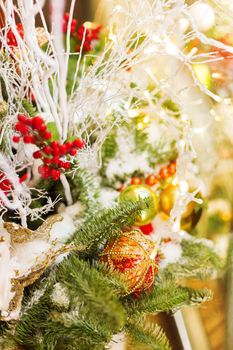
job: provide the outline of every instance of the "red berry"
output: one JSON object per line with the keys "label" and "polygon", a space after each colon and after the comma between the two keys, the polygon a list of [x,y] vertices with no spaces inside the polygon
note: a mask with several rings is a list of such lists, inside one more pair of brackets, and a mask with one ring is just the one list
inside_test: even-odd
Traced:
{"label": "red berry", "polygon": [[168,168],[166,167],[162,167],[159,172],[159,177],[162,179],[167,179],[165,178],[169,177],[169,175]]}
{"label": "red berry", "polygon": [[63,28],[62,26],[63,33],[66,33],[67,31],[68,26],[66,21],[63,21]]}
{"label": "red berry", "polygon": [[131,185],[138,185],[142,183],[142,180],[138,177],[135,177],[131,178],[131,182],[130,180]]}
{"label": "red berry", "polygon": [[173,163],[170,163],[168,167],[168,172],[170,176],[171,174],[171,176],[175,174],[176,172],[176,162],[171,162]]}
{"label": "red berry", "polygon": [[57,181],[61,178],[60,177],[61,174],[59,170],[55,170],[55,175],[53,176],[53,180],[56,181]]}
{"label": "red berry", "polygon": [[13,142],[18,143],[19,143],[20,139],[20,136],[16,135],[14,135],[12,139],[13,139]]}
{"label": "red berry", "polygon": [[59,148],[61,156],[62,155],[66,154],[67,149],[65,145],[60,145]]}
{"label": "red berry", "polygon": [[42,135],[47,129],[46,125],[42,124],[40,128],[38,130]]}
{"label": "red berry", "polygon": [[156,176],[152,174],[150,175],[146,178],[146,181],[145,181],[148,186],[154,186],[158,181],[158,180],[157,176]]}
{"label": "red berry", "polygon": [[45,140],[47,140],[51,139],[52,135],[51,132],[45,131],[45,133],[44,131],[42,135]]}
{"label": "red berry", "polygon": [[73,19],[71,23],[71,33],[74,34],[76,30],[77,24],[77,20],[75,19]]}
{"label": "red berry", "polygon": [[32,120],[32,125],[34,129],[39,130],[40,130],[41,127],[44,123],[43,119],[41,117],[37,116],[35,116]]}
{"label": "red berry", "polygon": [[150,235],[153,231],[154,230],[152,224],[146,224],[148,225],[140,226],[140,230],[146,235]]}
{"label": "red berry", "polygon": [[0,185],[0,189],[5,192],[7,192],[11,189],[12,189],[13,186],[12,185],[8,179],[3,179],[2,181],[1,179]]}
{"label": "red berry", "polygon": [[38,150],[39,151],[35,151],[33,154],[34,159],[38,159],[42,158],[42,152]]}
{"label": "red berry", "polygon": [[26,123],[28,119],[24,114],[19,114],[17,117],[18,121],[22,123]]}
{"label": "red berry", "polygon": [[50,172],[50,176],[54,179],[52,180],[56,181],[60,179],[60,175],[61,175],[60,171],[56,169],[51,169]]}
{"label": "red berry", "polygon": [[25,125],[22,123],[20,122],[15,125],[15,130],[19,132],[23,135],[27,134],[29,132],[29,128]]}
{"label": "red berry", "polygon": [[59,162],[59,157],[55,157],[57,156],[53,157],[51,162],[53,163],[51,164],[57,165]]}
{"label": "red berry", "polygon": [[57,147],[52,150],[52,154],[55,156],[60,156],[61,152],[60,154],[60,149]]}
{"label": "red berry", "polygon": [[26,125],[32,126],[32,119],[30,118],[29,117],[26,121]]}
{"label": "red berry", "polygon": [[64,19],[67,23],[68,22],[70,17],[70,13],[68,12],[67,11],[64,15]]}
{"label": "red berry", "polygon": [[85,41],[83,46],[83,50],[86,51],[91,51],[92,48],[90,43],[87,41]]}
{"label": "red berry", "polygon": [[52,177],[55,175],[56,169],[52,168],[51,168],[49,172],[49,175]]}
{"label": "red berry", "polygon": [[28,176],[28,174],[26,173],[20,177],[19,182],[22,183],[26,181]]}
{"label": "red berry", "polygon": [[46,165],[42,165],[38,167],[38,171],[42,178],[47,179],[49,176],[49,170],[50,170],[48,166]]}
{"label": "red berry", "polygon": [[32,145],[35,141],[34,142],[34,137],[31,135],[25,135],[23,139],[25,143],[30,144],[31,143]]}
{"label": "red berry", "polygon": [[51,147],[54,148],[58,148],[59,147],[59,143],[57,141],[53,141],[52,143],[51,141]]}
{"label": "red berry", "polygon": [[72,146],[72,142],[68,141],[65,143],[66,149],[68,152],[70,150]]}
{"label": "red berry", "polygon": [[75,156],[77,152],[77,150],[75,149],[71,149],[69,153],[70,153],[71,156]]}
{"label": "red berry", "polygon": [[85,146],[85,142],[84,141],[80,139],[77,139],[73,141],[73,146],[78,148],[81,149]]}
{"label": "red berry", "polygon": [[43,158],[45,159],[43,160],[46,165],[49,165],[51,163],[51,159],[47,158]]}
{"label": "red berry", "polygon": [[43,150],[47,155],[50,155],[52,152],[52,150],[50,146],[45,146]]}
{"label": "red berry", "polygon": [[71,168],[71,163],[69,162],[64,162],[62,167],[67,170]]}

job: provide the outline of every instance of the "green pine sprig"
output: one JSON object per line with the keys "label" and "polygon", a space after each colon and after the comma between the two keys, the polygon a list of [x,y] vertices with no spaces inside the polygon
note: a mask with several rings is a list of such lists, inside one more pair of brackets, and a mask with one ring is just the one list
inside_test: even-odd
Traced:
{"label": "green pine sprig", "polygon": [[171,350],[171,347],[167,338],[164,332],[158,324],[147,321],[146,322],[144,318],[143,322],[129,323],[126,328],[127,333],[129,337],[129,342],[134,350]]}

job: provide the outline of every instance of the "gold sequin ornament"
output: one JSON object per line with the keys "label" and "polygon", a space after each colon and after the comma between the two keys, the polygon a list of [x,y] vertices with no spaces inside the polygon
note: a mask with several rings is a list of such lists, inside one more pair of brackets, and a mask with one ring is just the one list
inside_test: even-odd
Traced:
{"label": "gold sequin ornament", "polygon": [[149,200],[148,207],[142,210],[136,221],[133,225],[139,226],[143,226],[150,223],[158,212],[159,208],[159,203],[157,195],[155,194],[149,186],[145,185],[129,185],[120,195],[120,202],[134,202],[136,201],[148,199]]}
{"label": "gold sequin ornament", "polygon": [[114,269],[124,274],[128,283],[128,294],[134,293],[135,296],[139,296],[142,291],[149,291],[153,288],[155,277],[158,271],[158,263],[159,259],[158,248],[155,242],[153,242],[146,237],[140,230],[136,229],[128,232],[123,232],[120,237],[115,238],[107,244],[101,255],[100,259]]}

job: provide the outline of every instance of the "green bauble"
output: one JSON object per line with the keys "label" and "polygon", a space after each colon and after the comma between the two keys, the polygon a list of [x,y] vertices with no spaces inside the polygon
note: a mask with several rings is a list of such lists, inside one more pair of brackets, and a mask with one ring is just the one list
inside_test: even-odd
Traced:
{"label": "green bauble", "polygon": [[143,185],[129,185],[120,195],[120,201],[123,202],[133,201],[137,201],[145,199],[150,199],[149,206],[149,207],[141,211],[141,213],[138,217],[136,222],[135,223],[136,226],[142,226],[150,223],[155,216],[158,212],[159,208],[159,203],[158,198],[154,192],[153,192],[149,186]]}

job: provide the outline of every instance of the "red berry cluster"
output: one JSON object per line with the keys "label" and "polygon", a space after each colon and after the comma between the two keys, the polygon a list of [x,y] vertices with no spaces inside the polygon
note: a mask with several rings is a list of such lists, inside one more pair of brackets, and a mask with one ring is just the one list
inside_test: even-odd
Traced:
{"label": "red berry cluster", "polygon": [[102,26],[96,26],[96,28],[86,28],[84,23],[78,30],[77,37],[80,42],[82,42],[84,37],[83,50],[86,51],[91,51],[92,47],[92,41],[97,40],[99,40],[99,34],[102,28]]}
{"label": "red berry cluster", "polygon": [[[19,46],[18,45],[18,43],[16,38],[15,35],[12,30],[9,30],[7,34],[7,43],[11,48]],[[16,29],[18,32],[21,38],[24,39],[24,30],[23,25],[24,24],[20,23],[16,25]]]}
{"label": "red berry cluster", "polygon": [[84,141],[80,139],[76,139],[73,141],[68,141],[62,144],[57,141],[51,141],[52,135],[47,129],[47,127],[41,117],[37,116],[30,118],[22,114],[18,115],[18,121],[15,126],[15,131],[19,134],[13,135],[13,141],[18,144],[22,138],[25,144],[34,144],[40,149],[33,153],[34,159],[41,159],[44,163],[38,167],[39,173],[43,179],[51,178],[55,181],[59,180],[62,173],[71,168],[71,162],[63,159],[64,157],[71,156],[75,156],[78,149],[82,149],[85,145]]}
{"label": "red berry cluster", "polygon": [[[176,172],[176,161],[172,162],[167,166],[162,167],[159,172],[158,175],[151,174],[146,177],[145,181],[146,185],[151,186],[153,186],[157,184],[159,180],[160,181],[166,179],[171,176],[173,176]],[[143,179],[142,179],[139,177],[133,177],[130,182],[132,186],[133,185],[138,185],[143,183]]]}
{"label": "red berry cluster", "polygon": [[[84,23],[77,31],[77,21],[76,19],[72,19],[71,24],[71,34],[76,37],[79,42],[79,46],[78,44],[77,49],[79,52],[81,43],[83,42],[83,49],[86,53],[86,51],[90,51],[92,48],[92,41],[95,40],[99,40],[99,34],[102,28],[102,26],[98,25],[92,28],[87,28],[87,25]],[[70,14],[69,13],[65,13],[63,20],[63,32],[67,34],[68,27],[68,23],[70,18]]]}
{"label": "red berry cluster", "polygon": [[[68,27],[68,23],[70,18],[70,14],[68,12],[66,13],[65,14],[63,20],[63,33],[67,33]],[[78,23],[76,19],[72,19],[71,24],[71,34],[74,34],[76,32],[77,24]]]}

